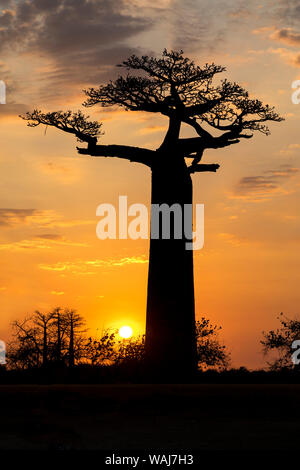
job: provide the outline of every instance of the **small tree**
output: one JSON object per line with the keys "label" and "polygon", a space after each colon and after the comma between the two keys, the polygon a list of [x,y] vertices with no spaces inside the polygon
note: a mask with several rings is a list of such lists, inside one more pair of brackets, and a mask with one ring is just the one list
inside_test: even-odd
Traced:
{"label": "small tree", "polygon": [[271,370],[280,370],[284,368],[288,368],[292,369],[296,367],[292,361],[292,355],[294,351],[292,345],[295,340],[300,340],[300,320],[296,319],[290,319],[281,312],[278,318],[281,325],[281,327],[276,330],[271,330],[268,332],[263,332],[264,339],[260,341],[263,347],[263,352],[265,356],[274,353],[277,356],[267,363]]}
{"label": "small tree", "polygon": [[230,354],[227,350],[226,346],[221,344],[218,337],[218,332],[223,328],[213,324],[207,319],[203,317],[198,321],[196,323],[197,352],[198,364],[198,368],[202,370],[209,368],[224,369],[228,367],[230,363]]}
{"label": "small tree", "polygon": [[115,362],[117,357],[116,342],[116,331],[112,330],[105,330],[100,338],[89,337],[88,340],[84,343],[83,348],[84,351],[83,356],[84,361],[93,366],[105,365],[109,365]]}
{"label": "small tree", "polygon": [[142,363],[145,359],[145,337],[143,334],[142,336],[132,337],[126,340],[119,341],[117,348],[117,356],[116,363],[128,363],[132,362],[137,363]]}
{"label": "small tree", "polygon": [[43,366],[46,366],[48,362],[48,340],[49,330],[55,314],[55,311],[51,312],[45,314],[37,310],[34,315],[33,319],[33,323],[42,330],[42,362]]}
{"label": "small tree", "polygon": [[83,340],[82,336],[84,332],[82,328],[85,324],[83,317],[74,310],[70,309],[65,309],[64,314],[64,321],[67,326],[68,346],[68,361],[69,367],[74,367],[75,363],[75,359],[79,360],[83,352],[82,350]]}

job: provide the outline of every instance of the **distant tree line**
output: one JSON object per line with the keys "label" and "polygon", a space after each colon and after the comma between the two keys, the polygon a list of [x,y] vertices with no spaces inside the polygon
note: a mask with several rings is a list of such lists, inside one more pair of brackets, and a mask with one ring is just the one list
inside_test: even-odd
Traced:
{"label": "distant tree line", "polygon": [[[7,368],[12,369],[20,369],[43,368],[52,366],[73,368],[77,365],[103,366],[116,365],[127,363],[143,363],[145,356],[145,336],[134,337],[121,341],[116,330],[106,330],[98,337],[94,337],[87,334],[86,323],[82,315],[71,309],[57,307],[49,312],[43,313],[37,310],[30,316],[21,321],[14,321],[12,325],[12,338],[7,348]],[[202,317],[200,321],[196,321],[196,335],[199,369],[204,370],[211,368],[219,370],[226,369],[230,363],[230,354],[225,345],[221,344],[217,334],[222,328],[212,324],[208,319]]]}
{"label": "distant tree line", "polygon": [[[6,361],[8,369],[22,370],[35,368],[64,367],[73,368],[79,365],[88,365],[94,367],[127,364],[142,364],[145,359],[145,336],[132,337],[125,340],[120,339],[117,330],[109,329],[103,331],[98,337],[89,335],[84,317],[72,309],[58,307],[48,312],[44,313],[38,310],[21,321],[14,321],[12,325],[12,338],[7,347]],[[264,355],[270,357],[267,363],[270,371],[291,370],[295,371],[300,370],[300,366],[292,362],[292,356],[294,352],[293,343],[300,340],[300,319],[291,319],[281,313],[279,317],[280,327],[263,333],[262,345]],[[227,347],[220,341],[219,334],[221,327],[213,324],[209,319],[202,317],[195,325],[198,365],[198,370],[205,371],[212,369],[219,371],[229,370],[230,365],[230,354]],[[300,362],[300,347],[298,356]]]}

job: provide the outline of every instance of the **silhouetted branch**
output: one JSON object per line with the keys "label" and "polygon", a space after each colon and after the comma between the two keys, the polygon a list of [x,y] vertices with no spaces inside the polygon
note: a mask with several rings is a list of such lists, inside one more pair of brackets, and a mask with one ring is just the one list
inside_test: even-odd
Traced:
{"label": "silhouetted branch", "polygon": [[233,97],[229,103],[224,102],[217,106],[208,113],[202,116],[199,116],[200,119],[208,124],[212,127],[219,130],[227,130],[239,135],[243,130],[258,131],[266,135],[270,134],[269,128],[264,123],[268,121],[280,122],[284,120],[278,113],[276,113],[274,108],[264,104],[258,99],[253,100],[248,97],[248,93],[244,92],[239,97]]}
{"label": "silhouetted branch", "polygon": [[154,151],[143,148],[121,145],[89,145],[88,148],[81,148],[77,147],[78,153],[87,155],[103,157],[115,157],[129,160],[130,161],[144,164],[150,167],[156,154]]}
{"label": "silhouetted branch", "polygon": [[190,174],[197,172],[216,172],[220,166],[219,164],[195,164],[197,165],[192,164],[188,169]]}
{"label": "silhouetted branch", "polygon": [[102,124],[96,121],[88,121],[89,117],[84,115],[81,111],[76,112],[68,111],[65,112],[59,111],[44,113],[39,110],[35,110],[32,112],[28,112],[24,115],[20,115],[21,118],[28,121],[28,127],[36,127],[41,124],[54,127],[68,133],[74,134],[79,140],[92,144],[96,144],[98,136],[102,135],[101,128]]}

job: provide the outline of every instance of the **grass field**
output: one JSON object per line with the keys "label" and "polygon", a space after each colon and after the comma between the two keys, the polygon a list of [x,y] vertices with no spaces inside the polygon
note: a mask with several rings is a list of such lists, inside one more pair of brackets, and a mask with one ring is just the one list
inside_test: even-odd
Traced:
{"label": "grass field", "polygon": [[153,449],[186,450],[190,449],[207,450],[282,450],[298,448],[298,443],[300,432],[300,385],[202,385],[195,385],[8,385],[0,385],[1,409],[0,449],[52,450],[59,449],[103,449],[108,450]]}

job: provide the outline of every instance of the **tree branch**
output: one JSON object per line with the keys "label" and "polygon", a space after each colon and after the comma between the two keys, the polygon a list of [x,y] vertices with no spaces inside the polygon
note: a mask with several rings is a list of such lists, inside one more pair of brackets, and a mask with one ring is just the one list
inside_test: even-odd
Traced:
{"label": "tree branch", "polygon": [[85,116],[80,110],[78,112],[66,111],[59,111],[44,113],[41,111],[36,109],[32,112],[28,112],[24,115],[19,116],[24,120],[26,120],[29,127],[36,127],[40,125],[51,126],[68,133],[74,134],[78,139],[78,140],[86,142],[89,144],[96,144],[97,138],[103,134],[101,131],[102,123],[95,121],[89,121],[89,116]]}
{"label": "tree branch", "polygon": [[202,137],[206,138],[207,140],[213,138],[213,136],[207,131],[197,122],[195,118],[186,118],[182,120],[184,121],[183,122],[193,127],[199,136]]}
{"label": "tree branch", "polygon": [[188,169],[190,174],[198,172],[216,172],[220,166],[219,164],[198,164],[194,165],[192,164]]}
{"label": "tree branch", "polygon": [[[239,136],[235,136],[229,132],[218,137],[214,137],[210,136],[210,138],[199,137],[182,139],[178,139],[178,144],[179,148],[186,157],[194,153],[202,153],[206,149],[215,149],[222,148],[238,143],[240,137],[245,138],[245,135]],[[251,138],[253,136],[247,136],[247,138]]]}
{"label": "tree branch", "polygon": [[103,157],[114,157],[119,158],[126,159],[132,162],[140,163],[146,165],[150,167],[153,162],[153,159],[155,155],[155,151],[150,150],[143,148],[121,145],[90,145],[86,148],[81,148],[77,147],[78,153],[92,156]]}
{"label": "tree branch", "polygon": [[205,103],[201,103],[193,105],[186,107],[185,112],[185,117],[189,118],[189,117],[197,115],[201,115],[206,113],[210,111],[218,104],[222,101],[222,98],[218,98],[216,99],[210,100]]}

